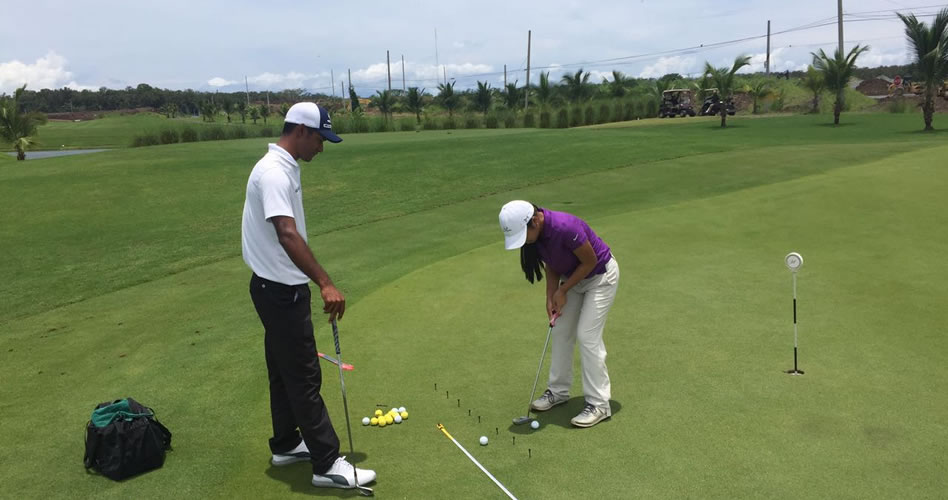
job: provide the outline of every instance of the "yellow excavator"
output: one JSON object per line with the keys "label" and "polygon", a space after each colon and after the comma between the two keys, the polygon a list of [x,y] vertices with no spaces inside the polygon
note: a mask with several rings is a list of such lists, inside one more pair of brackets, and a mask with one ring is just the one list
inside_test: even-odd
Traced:
{"label": "yellow excavator", "polygon": [[888,91],[889,96],[899,96],[907,94],[921,95],[924,94],[924,85],[917,82],[905,82],[897,86],[895,83],[889,84]]}

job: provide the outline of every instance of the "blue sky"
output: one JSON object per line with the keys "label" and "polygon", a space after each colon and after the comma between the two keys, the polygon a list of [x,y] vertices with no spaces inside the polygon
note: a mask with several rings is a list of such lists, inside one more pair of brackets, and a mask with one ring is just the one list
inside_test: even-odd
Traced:
{"label": "blue sky", "polygon": [[[527,30],[532,30],[531,68],[531,81],[536,82],[539,71],[550,71],[553,78],[582,67],[598,82],[615,69],[632,76],[656,77],[669,72],[697,74],[706,60],[720,67],[742,54],[754,56],[753,70],[763,69],[766,39],[756,38],[711,49],[699,46],[764,35],[770,18],[773,33],[835,20],[837,3],[833,0],[761,1],[561,1],[379,2],[165,0],[159,3],[110,0],[77,2],[1,0],[5,27],[0,32],[0,93],[27,83],[29,88],[122,88],[144,83],[163,88],[231,91],[243,89],[245,76],[252,90],[302,88],[312,92],[337,92],[349,68],[358,94],[367,96],[387,87],[386,50],[391,54],[392,88],[402,88],[402,59],[404,55],[407,85],[434,89],[446,73],[461,88],[473,87],[478,79],[501,87],[506,63],[509,82],[525,80]],[[860,58],[860,66],[907,63],[910,58],[896,11],[930,15],[948,4],[927,0],[844,0],[846,44],[868,43],[873,49]],[[836,24],[775,35],[772,39],[772,70],[803,69],[818,48],[833,49],[837,39]]]}

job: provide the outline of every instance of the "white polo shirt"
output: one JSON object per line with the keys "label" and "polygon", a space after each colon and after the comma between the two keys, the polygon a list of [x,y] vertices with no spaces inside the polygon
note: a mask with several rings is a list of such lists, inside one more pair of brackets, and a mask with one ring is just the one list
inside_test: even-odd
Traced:
{"label": "white polo shirt", "polygon": [[288,285],[308,284],[309,279],[292,261],[279,242],[276,230],[270,219],[276,216],[293,217],[298,233],[308,242],[303,207],[299,165],[287,151],[275,144],[269,144],[269,151],[256,164],[250,174],[247,186],[242,221],[242,254],[244,260],[254,273],[263,278]]}

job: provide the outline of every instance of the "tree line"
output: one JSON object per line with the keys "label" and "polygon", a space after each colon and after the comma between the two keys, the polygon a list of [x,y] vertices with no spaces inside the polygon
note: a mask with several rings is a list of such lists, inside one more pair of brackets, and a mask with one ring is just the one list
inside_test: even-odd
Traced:
{"label": "tree line", "polygon": [[26,89],[18,98],[19,104],[24,112],[60,113],[84,111],[111,111],[124,109],[149,108],[156,110],[173,109],[175,114],[190,115],[201,115],[202,106],[211,103],[222,109],[228,105],[236,107],[242,101],[246,107],[248,99],[252,103],[269,102],[273,105],[290,104],[305,100],[312,101],[328,99],[329,96],[311,93],[303,89],[288,89],[277,91],[223,92],[208,92],[191,90],[176,90],[162,89],[142,83],[134,87],[129,86],[124,89],[110,89],[103,86],[97,90],[74,90],[69,88],[36,90]]}

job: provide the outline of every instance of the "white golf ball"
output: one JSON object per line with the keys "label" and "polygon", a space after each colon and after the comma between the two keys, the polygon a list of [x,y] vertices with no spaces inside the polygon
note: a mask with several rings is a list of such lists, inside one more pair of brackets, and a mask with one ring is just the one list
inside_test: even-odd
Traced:
{"label": "white golf ball", "polygon": [[479,439],[479,441],[482,446],[486,446],[488,443],[488,438],[485,436],[481,436]]}
{"label": "white golf ball", "polygon": [[532,429],[538,429],[540,426],[539,422],[537,420],[533,420],[530,425]]}
{"label": "white golf ball", "polygon": [[398,408],[398,413],[401,413],[406,411],[406,408],[402,406]]}
{"label": "white golf ball", "polygon": [[364,417],[362,420],[362,425],[367,426],[370,424],[370,418],[368,417]]}
{"label": "white golf ball", "polygon": [[396,415],[395,417],[394,415],[394,422],[397,423],[401,423],[403,419],[402,418],[400,415]]}

